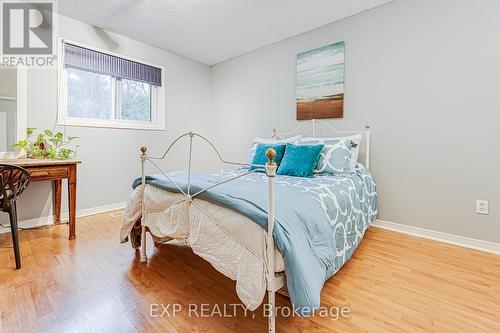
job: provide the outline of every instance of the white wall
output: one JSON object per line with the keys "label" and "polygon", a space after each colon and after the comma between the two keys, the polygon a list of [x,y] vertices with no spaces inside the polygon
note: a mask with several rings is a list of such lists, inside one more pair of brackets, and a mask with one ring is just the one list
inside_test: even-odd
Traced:
{"label": "white wall", "polygon": [[0,96],[17,97],[17,88],[16,84],[17,80],[17,68],[0,65]]}
{"label": "white wall", "polygon": [[[92,208],[126,201],[130,195],[132,180],[140,174],[139,146],[146,143],[151,154],[160,154],[169,142],[176,136],[191,129],[209,135],[210,71],[209,67],[176,55],[118,35],[101,31],[83,23],[58,15],[59,23],[58,33],[60,37],[164,66],[166,78],[166,131],[156,131],[73,127],[67,127],[66,134],[80,137],[77,158],[82,161],[79,170],[77,209]],[[56,118],[57,106],[57,69],[30,69],[28,73],[28,126],[40,129],[52,129]],[[19,209],[19,218],[23,220],[51,214],[52,208],[51,186],[49,182],[32,183],[29,190],[20,198]],[[173,152],[171,167],[182,167],[186,159],[184,154],[179,154],[180,149]],[[63,193],[63,211],[66,211],[66,193]],[[202,154],[197,161],[201,167],[204,159]],[[8,216],[4,215],[0,219],[5,221]]]}
{"label": "white wall", "polygon": [[[10,147],[16,140],[16,107],[17,105],[15,100],[0,99],[0,151],[11,151]],[[17,97],[17,69],[10,67],[0,66],[0,96],[7,97]]]}
{"label": "white wall", "polygon": [[[361,128],[367,121],[373,125],[372,170],[378,185],[380,206],[380,219],[488,241],[500,242],[500,175],[498,168],[500,157],[498,153],[500,112],[500,2],[492,0],[469,1],[461,0],[397,0],[385,5],[227,61],[211,68],[211,82],[214,134],[229,159],[244,159],[252,136],[268,136],[273,127],[291,131],[297,124],[295,117],[295,91],[296,53],[340,41],[346,41],[346,77],[344,118],[331,122],[341,129]],[[475,199],[490,199],[490,216],[482,216],[475,214]]]}
{"label": "white wall", "polygon": [[2,105],[4,101],[0,100],[0,151],[7,151],[7,113]]}

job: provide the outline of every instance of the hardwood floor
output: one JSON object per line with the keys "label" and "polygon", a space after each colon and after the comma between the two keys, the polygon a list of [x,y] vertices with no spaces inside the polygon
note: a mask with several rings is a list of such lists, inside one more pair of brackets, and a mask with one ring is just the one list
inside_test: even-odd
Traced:
{"label": "hardwood floor", "polygon": [[[261,308],[245,318],[243,310],[237,312],[238,316],[230,318],[189,316],[188,307],[205,303],[211,306],[238,303],[234,282],[220,274],[207,262],[193,254],[189,248],[176,243],[153,248],[149,242],[150,261],[147,265],[139,263],[139,254],[134,252],[128,244],[119,244],[118,239],[121,217],[112,217],[109,213],[78,219],[78,239],[67,241],[67,224],[20,232],[23,268],[15,272],[13,253],[9,234],[0,235],[0,332],[166,332],[189,331],[224,332],[265,332],[267,326]],[[500,332],[500,256],[439,243],[371,227],[354,256],[334,277],[327,281],[322,294],[322,307],[349,307],[350,315],[337,320],[317,316],[308,318],[277,318],[277,332],[307,331],[313,332]],[[181,304],[182,310],[174,316],[150,317],[150,304]],[[290,306],[288,299],[278,294],[278,306]],[[153,314],[158,315],[161,309],[154,308]]]}

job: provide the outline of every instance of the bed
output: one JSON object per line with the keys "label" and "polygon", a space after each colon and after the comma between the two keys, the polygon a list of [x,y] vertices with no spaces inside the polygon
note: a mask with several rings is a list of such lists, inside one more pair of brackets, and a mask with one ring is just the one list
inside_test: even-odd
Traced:
{"label": "bed", "polygon": [[[275,324],[274,300],[276,292],[287,283],[294,312],[300,315],[310,315],[319,307],[321,290],[325,281],[337,272],[351,256],[361,241],[366,230],[375,219],[377,212],[377,195],[374,181],[369,171],[369,142],[370,128],[361,132],[366,137],[365,165],[357,163],[354,172],[347,174],[319,174],[309,178],[276,175],[275,153],[271,149],[267,152],[268,162],[264,165],[258,165],[255,170],[248,170],[247,164],[227,162],[207,139],[195,133],[187,133],[173,142],[162,157],[154,158],[148,157],[146,147],[141,148],[142,176],[134,182],[132,194],[126,207],[120,238],[123,243],[130,237],[134,247],[141,247],[141,261],[147,261],[145,234],[149,231],[157,243],[180,238],[198,255],[208,261],[219,271],[236,282],[236,292],[243,303],[250,310],[255,310],[262,302],[268,291],[269,332],[274,332]],[[172,146],[184,137],[188,139],[190,156],[194,138],[198,137],[208,142],[223,162],[232,165],[245,165],[239,170],[209,174],[194,173],[189,162],[188,170],[165,173],[153,160],[165,158]],[[146,176],[143,169],[148,161],[161,172]],[[312,122],[314,135],[317,120]],[[328,123],[322,122],[337,133]]]}

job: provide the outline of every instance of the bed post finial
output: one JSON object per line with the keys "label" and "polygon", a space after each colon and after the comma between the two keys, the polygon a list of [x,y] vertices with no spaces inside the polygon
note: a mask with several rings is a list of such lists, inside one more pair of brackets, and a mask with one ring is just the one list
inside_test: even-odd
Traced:
{"label": "bed post finial", "polygon": [[272,160],[276,157],[276,151],[272,148],[268,148],[266,152],[266,156],[267,156],[269,160],[267,164],[268,165],[273,165],[277,164]]}
{"label": "bed post finial", "polygon": [[265,171],[268,177],[274,177],[276,174],[277,165],[276,164],[273,160],[276,156],[276,152],[273,148],[269,148],[266,152],[266,157],[270,160],[266,163],[265,167]]}
{"label": "bed post finial", "polygon": [[147,147],[145,146],[141,146],[141,148],[140,149],[142,154],[140,155],[145,155],[147,151]]}
{"label": "bed post finial", "polygon": [[273,127],[272,134],[271,138],[275,140],[279,139],[279,134],[278,136],[277,130],[278,129],[274,128]]}

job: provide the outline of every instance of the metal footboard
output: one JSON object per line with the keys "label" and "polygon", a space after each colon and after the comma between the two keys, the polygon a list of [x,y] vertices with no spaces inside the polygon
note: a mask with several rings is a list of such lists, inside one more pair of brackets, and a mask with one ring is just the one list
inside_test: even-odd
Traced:
{"label": "metal footboard", "polygon": [[[205,192],[216,187],[235,180],[258,170],[264,170],[268,178],[268,201],[269,205],[268,218],[268,224],[266,242],[266,254],[264,259],[266,271],[266,278],[268,294],[268,302],[265,306],[268,319],[268,332],[275,332],[275,319],[276,315],[275,306],[275,294],[284,284],[284,273],[275,274],[274,252],[275,248],[274,244],[273,231],[275,219],[274,180],[276,173],[277,165],[273,160],[277,153],[272,149],[267,149],[266,154],[268,161],[265,165],[258,165],[243,163],[232,162],[224,160],[219,152],[211,142],[203,136],[197,133],[189,132],[180,136],[173,141],[162,156],[154,157],[148,156],[146,146],[141,146],[141,200],[142,204],[141,211],[141,216],[144,216],[145,210],[144,198],[146,185],[146,180],[145,167],[148,162],[157,169],[177,188],[184,198],[169,205],[171,206],[182,203],[195,206],[204,214],[213,221],[216,221],[192,199]],[[227,165],[240,166],[253,166],[257,168],[247,171],[209,186],[194,193],[191,192],[192,156],[193,141],[196,137],[206,142],[215,152],[221,162]],[[168,154],[176,143],[180,142],[182,138],[187,138],[189,142],[188,171],[188,178],[187,191],[185,191],[154,161],[164,159]],[[147,249],[146,226],[142,224],[141,243],[141,253],[140,258],[141,262],[147,262]]]}

